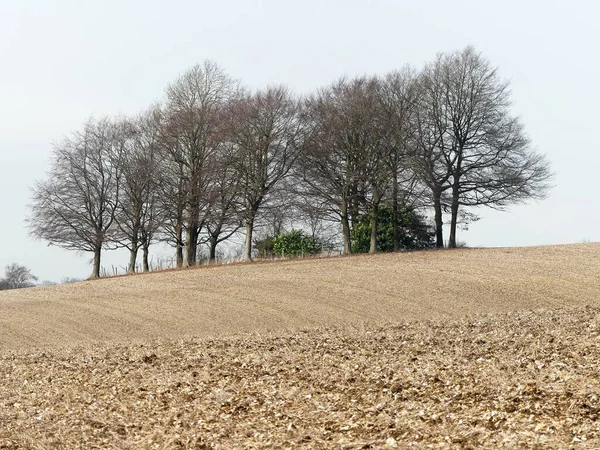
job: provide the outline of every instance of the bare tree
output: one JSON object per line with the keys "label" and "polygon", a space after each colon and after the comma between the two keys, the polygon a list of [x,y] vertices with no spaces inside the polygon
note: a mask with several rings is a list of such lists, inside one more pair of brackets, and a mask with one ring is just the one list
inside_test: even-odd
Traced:
{"label": "bare tree", "polygon": [[296,159],[303,137],[303,124],[300,119],[298,103],[285,87],[270,87],[251,95],[247,95],[231,103],[228,110],[228,139],[236,148],[233,164],[240,175],[246,233],[244,253],[244,259],[252,260],[252,241],[255,222],[260,209],[268,198],[289,173]]}
{"label": "bare tree", "polygon": [[[434,211],[434,216],[436,235],[436,248],[444,248],[443,229],[443,220],[444,194],[450,187],[448,183],[451,177],[451,165],[444,150],[445,141],[448,130],[448,124],[439,113],[439,106],[442,102],[443,93],[436,84],[430,82],[430,77],[422,73],[419,78],[418,104],[414,117],[414,140],[415,144],[413,156],[413,166],[423,183],[430,189]],[[426,67],[426,71],[431,69]]]}
{"label": "bare tree", "polygon": [[82,132],[76,132],[70,137],[55,145],[52,160],[52,166],[47,180],[37,183],[33,190],[33,197],[28,220],[30,233],[34,238],[46,240],[49,244],[72,250],[89,252],[93,253],[93,269],[91,277],[96,278],[100,276],[101,249],[111,242],[120,188],[121,174],[121,157],[125,143],[124,135],[121,128],[109,119],[88,120]]}
{"label": "bare tree", "polygon": [[209,246],[209,262],[215,262],[217,245],[235,235],[243,224],[241,181],[238,170],[232,163],[232,151],[231,146],[225,147],[215,156],[217,160],[214,166],[211,187],[212,206],[207,216],[205,230]]}
{"label": "bare tree", "polygon": [[360,171],[363,175],[363,196],[364,202],[368,209],[371,232],[369,253],[377,253],[378,218],[379,207],[389,190],[390,184],[394,185],[394,166],[390,164],[397,150],[393,139],[397,124],[392,115],[387,114],[381,102],[386,100],[383,85],[379,78],[353,79],[353,93],[352,104],[356,111],[357,116],[362,116],[361,124],[362,146],[358,153],[359,157]]}
{"label": "bare tree", "polygon": [[400,70],[388,73],[382,82],[382,104],[383,112],[387,118],[390,131],[386,138],[388,148],[386,160],[391,179],[391,190],[390,195],[392,207],[392,218],[393,250],[397,252],[400,248],[400,240],[399,219],[400,205],[404,208],[422,206],[423,202],[423,186],[419,184],[412,163],[412,155],[415,146],[414,137],[414,118],[418,101],[417,74],[416,70],[410,66],[406,66]]}
{"label": "bare tree", "polygon": [[341,242],[339,238],[339,225],[335,222],[339,222],[339,215],[333,216],[338,212],[333,212],[329,204],[314,201],[310,196],[306,195],[302,182],[302,178],[294,176],[291,183],[290,190],[291,196],[290,203],[291,211],[288,213],[291,217],[292,229],[305,229],[309,234],[313,238],[322,244],[324,250],[330,252],[340,247]]}
{"label": "bare tree", "polygon": [[161,162],[159,150],[161,112],[158,108],[154,108],[131,121],[124,121],[123,126],[128,134],[121,161],[123,178],[120,184],[121,191],[116,216],[118,231],[115,235],[116,242],[130,250],[130,258],[128,269],[130,273],[135,272],[138,251],[141,247],[143,251],[143,270],[148,272],[149,268],[148,256],[149,248],[158,229],[162,224],[162,219],[159,208],[159,187],[161,183]]}
{"label": "bare tree", "polygon": [[[142,249],[143,255],[142,271],[149,272],[149,248],[158,232],[164,223],[164,211],[161,207],[162,186],[164,181],[163,171],[164,167],[160,152],[161,136],[162,111],[157,107],[153,107],[136,119],[134,133],[132,137],[132,145],[125,173],[125,178],[129,193],[129,204],[134,207],[129,209],[129,215],[132,233],[131,243],[137,238]],[[132,253],[129,270],[131,271],[135,260]]]}
{"label": "bare tree", "polygon": [[[333,218],[337,218],[342,224],[343,250],[345,254],[352,253],[350,234],[351,224],[359,215],[361,205],[369,205],[372,217],[376,217],[377,208],[383,197],[390,179],[385,162],[387,149],[384,144],[384,137],[389,132],[388,125],[383,119],[380,98],[380,84],[377,79],[360,77],[352,80],[342,79],[308,99],[306,109],[306,119],[310,126],[310,138],[304,148],[301,161],[302,174],[306,187],[302,194],[310,198],[319,209],[330,211]],[[372,225],[376,236],[377,221],[373,220]]]}
{"label": "bare tree", "polygon": [[69,284],[84,281],[80,279],[73,277],[63,277],[60,282],[60,284]]}
{"label": "bare tree", "polygon": [[13,263],[5,267],[5,274],[3,279],[0,279],[0,290],[25,288],[34,286],[34,282],[38,280],[36,276],[32,274],[30,269],[17,263]]}
{"label": "bare tree", "polygon": [[162,215],[164,221],[160,229],[161,239],[175,248],[176,256],[176,267],[181,268],[184,264],[185,239],[184,234],[188,183],[186,177],[186,168],[182,158],[173,158],[179,154],[178,143],[165,134],[161,140],[163,161],[161,175],[161,183],[159,187],[158,208]]}
{"label": "bare tree", "polygon": [[[165,128],[166,148],[174,168],[179,170],[180,179],[172,181],[178,186],[173,190],[177,197],[185,194],[184,208],[185,226],[185,243],[186,257],[183,265],[196,265],[198,241],[212,200],[207,197],[213,171],[212,166],[218,147],[223,144],[220,127],[221,110],[225,104],[239,93],[239,83],[228,76],[213,62],[207,61],[200,65],[196,65],[187,71],[167,88],[167,124]],[[179,221],[179,210],[175,216],[175,237],[180,240],[183,226]]]}
{"label": "bare tree", "polygon": [[549,187],[548,182],[551,177],[549,164],[545,157],[531,150],[529,141],[519,120],[510,113],[511,104],[508,83],[500,80],[496,69],[470,46],[463,51],[450,54],[441,54],[423,70],[420,81],[422,105],[419,127],[421,175],[433,192],[438,232],[438,246],[441,235],[441,199],[444,192],[449,191],[451,219],[449,246],[456,247],[456,232],[460,207],[485,205],[494,208],[502,208],[509,204],[544,197]]}

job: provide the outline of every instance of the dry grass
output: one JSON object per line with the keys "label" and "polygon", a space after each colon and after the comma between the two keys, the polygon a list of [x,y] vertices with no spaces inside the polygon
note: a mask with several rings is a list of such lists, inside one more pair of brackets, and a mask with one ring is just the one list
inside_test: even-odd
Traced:
{"label": "dry grass", "polygon": [[600,448],[600,244],[526,249],[466,250],[239,266],[177,272],[0,293],[0,445],[0,449],[147,448],[317,448],[346,449],[377,448]]}
{"label": "dry grass", "polygon": [[262,332],[359,323],[379,324],[426,318],[449,318],[471,314],[560,306],[577,306],[583,303],[600,305],[600,244],[579,245],[517,249],[490,249],[408,253],[284,262],[268,264],[229,266],[127,277],[32,289],[0,292],[0,350],[33,346],[72,345],[95,342],[144,340],[158,338],[205,337],[244,332]]}

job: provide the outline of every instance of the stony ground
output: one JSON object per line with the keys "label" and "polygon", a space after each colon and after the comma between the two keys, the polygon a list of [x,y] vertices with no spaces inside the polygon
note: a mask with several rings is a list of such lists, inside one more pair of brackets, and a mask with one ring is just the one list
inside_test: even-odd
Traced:
{"label": "stony ground", "polygon": [[323,328],[208,339],[191,338],[131,344],[108,343],[62,349],[21,349],[0,351],[0,449],[47,449],[106,448],[129,449],[161,448],[232,449],[236,448],[313,449],[425,448],[600,448],[600,310],[599,306],[488,314],[450,320],[418,321],[393,325]]}

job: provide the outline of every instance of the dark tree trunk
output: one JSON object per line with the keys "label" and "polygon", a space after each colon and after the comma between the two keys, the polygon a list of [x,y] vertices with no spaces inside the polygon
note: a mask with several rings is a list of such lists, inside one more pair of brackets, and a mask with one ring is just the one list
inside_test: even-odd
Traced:
{"label": "dark tree trunk", "polygon": [[350,229],[350,224],[348,214],[348,200],[344,197],[341,204],[341,217],[343,236],[343,243],[344,245],[343,250],[343,254],[352,254],[351,242]]}
{"label": "dark tree trunk", "polygon": [[198,227],[199,226],[197,221],[190,221],[187,228],[185,248],[186,248],[186,255],[185,266],[190,267],[196,265],[197,261],[197,256],[198,238],[199,234]]}
{"label": "dark tree trunk", "polygon": [[209,263],[216,263],[216,249],[219,242],[219,237],[221,233],[223,220],[221,221],[214,230],[210,233],[209,242]]}
{"label": "dark tree trunk", "polygon": [[143,272],[148,272],[150,271],[149,260],[149,245],[146,241],[143,245]]}
{"label": "dark tree trunk", "polygon": [[96,278],[100,278],[101,260],[101,251],[102,247],[101,245],[97,245],[94,250],[93,269],[93,270],[92,274],[90,278],[94,279]]}
{"label": "dark tree trunk", "polygon": [[459,207],[459,197],[458,186],[454,186],[452,194],[451,215],[450,233],[449,240],[449,248],[456,248],[457,246],[456,236],[458,215]]}
{"label": "dark tree trunk", "polygon": [[444,248],[443,233],[443,221],[441,199],[441,192],[433,192],[434,208],[435,216],[436,238],[436,248]]}
{"label": "dark tree trunk", "polygon": [[132,232],[131,246],[130,251],[130,256],[128,268],[128,273],[135,273],[136,269],[136,263],[139,246],[139,231],[140,227],[139,224],[134,225]]}
{"label": "dark tree trunk", "polygon": [[188,215],[189,219],[187,223],[186,232],[186,239],[185,243],[186,253],[186,257],[184,264],[187,268],[196,265],[197,259],[197,251],[199,231],[199,209],[195,206],[190,206],[188,210]]}
{"label": "dark tree trunk", "polygon": [[181,223],[178,223],[176,230],[176,268],[183,268],[184,257],[183,250],[184,246],[183,239],[183,228]]}
{"label": "dark tree trunk", "polygon": [[217,244],[218,242],[216,237],[212,235],[209,241],[210,246],[209,247],[209,263],[215,263],[216,261],[216,250]]}
{"label": "dark tree trunk", "polygon": [[177,268],[181,268],[183,267],[184,257],[184,247],[182,242],[180,240],[180,242],[177,247],[176,252],[176,266]]}
{"label": "dark tree trunk", "polygon": [[252,261],[252,243],[254,223],[255,215],[255,211],[251,211],[249,216],[247,216],[246,221],[246,233],[245,240],[244,253],[243,257],[245,261]]}

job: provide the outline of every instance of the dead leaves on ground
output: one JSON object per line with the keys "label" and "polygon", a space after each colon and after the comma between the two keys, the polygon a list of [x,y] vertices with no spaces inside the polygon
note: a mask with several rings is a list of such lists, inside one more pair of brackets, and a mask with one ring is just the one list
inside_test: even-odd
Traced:
{"label": "dead leaves on ground", "polygon": [[61,351],[9,352],[0,355],[0,448],[216,448],[325,448],[350,449],[419,447],[424,448],[600,448],[600,308],[586,308],[490,315],[446,323],[440,321],[408,323],[386,328],[321,329],[295,333],[203,340],[168,341],[129,346],[112,344]]}

